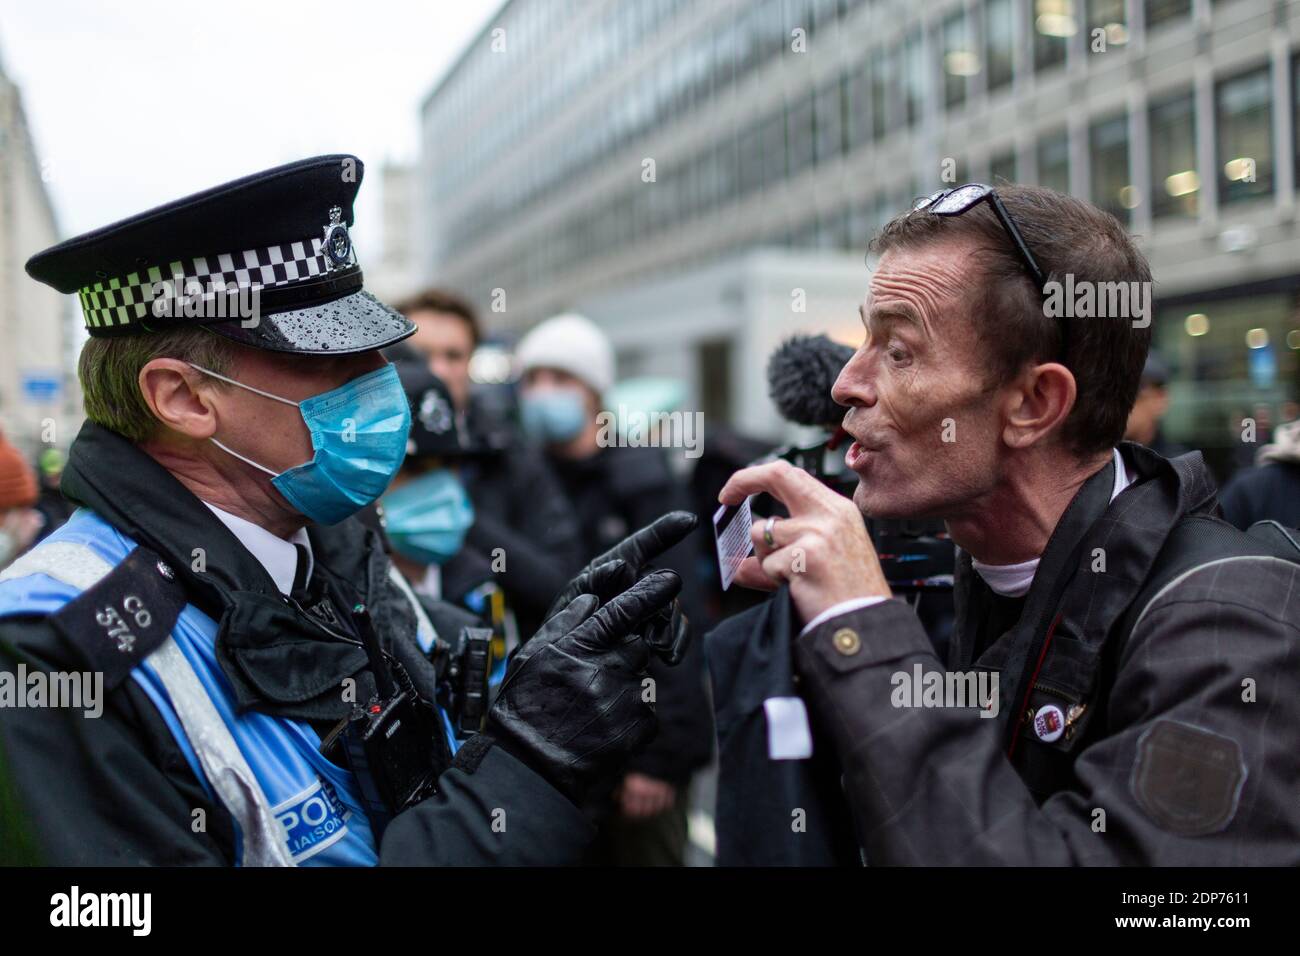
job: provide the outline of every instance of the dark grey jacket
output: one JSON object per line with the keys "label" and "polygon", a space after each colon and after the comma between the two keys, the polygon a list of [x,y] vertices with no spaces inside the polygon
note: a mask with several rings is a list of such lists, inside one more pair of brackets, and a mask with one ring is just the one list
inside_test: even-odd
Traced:
{"label": "dark grey jacket", "polygon": [[[893,600],[831,619],[795,642],[804,695],[833,739],[868,864],[1006,864],[1297,865],[1300,857],[1300,566],[1278,558],[1242,557],[1222,560],[1176,578],[1132,617],[1137,621],[1126,641],[1121,621],[1138,594],[1167,535],[1184,515],[1215,511],[1213,484],[1197,452],[1171,461],[1129,443],[1121,450],[1139,480],[1107,505],[1111,465],[1085,484],[1052,535],[1019,622],[975,657],[973,645],[984,586],[961,554],[957,582],[957,624],[948,664],[952,671],[986,670],[1000,675],[999,717],[982,719],[974,709],[895,706],[899,672],[942,670],[924,631],[905,603]],[[1067,723],[1057,739],[1049,720],[1036,731],[1034,718],[1044,708]]]}

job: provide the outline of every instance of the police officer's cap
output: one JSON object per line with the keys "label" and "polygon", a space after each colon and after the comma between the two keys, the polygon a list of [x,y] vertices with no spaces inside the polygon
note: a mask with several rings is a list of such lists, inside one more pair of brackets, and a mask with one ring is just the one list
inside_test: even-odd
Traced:
{"label": "police officer's cap", "polygon": [[363,163],[350,155],[330,155],[296,162],[218,186],[58,244],[32,257],[25,266],[30,276],[67,294],[77,294],[90,336],[145,334],[195,324],[254,348],[302,354],[336,354],[366,351],[394,343],[413,333],[415,325],[362,289],[362,275],[347,228],[353,224],[353,202],[362,178]]}

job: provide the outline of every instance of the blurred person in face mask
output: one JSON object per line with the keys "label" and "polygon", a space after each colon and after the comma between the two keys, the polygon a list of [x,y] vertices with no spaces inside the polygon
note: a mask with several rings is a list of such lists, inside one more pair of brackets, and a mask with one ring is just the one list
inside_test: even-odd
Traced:
{"label": "blurred person in face mask", "polygon": [[[459,478],[469,491],[475,515],[467,535],[470,547],[441,567],[442,594],[458,602],[491,575],[506,591],[522,634],[536,631],[553,597],[582,563],[577,523],[547,462],[535,449],[521,447],[516,430],[470,381],[470,360],[483,337],[474,308],[461,297],[447,290],[429,289],[401,304],[399,310],[415,323],[417,331],[402,347],[402,356],[418,360],[441,382],[462,443],[456,453]],[[496,571],[490,567],[493,556],[498,557]]]}
{"label": "blurred person in face mask", "polygon": [[404,464],[381,499],[383,524],[393,551],[393,560],[419,593],[434,599],[442,599],[440,568],[453,560],[461,551],[475,516],[473,504],[455,469],[465,446],[462,430],[453,414],[450,393],[443,382],[418,363],[398,362],[399,377],[411,405],[412,425]]}
{"label": "blurred person in face mask", "polygon": [[516,354],[522,372],[520,410],[525,435],[542,446],[578,516],[584,558],[601,553],[651,517],[681,506],[682,491],[673,479],[662,449],[643,447],[601,447],[599,417],[604,393],[614,385],[614,352],[605,334],[587,318],[572,313],[550,318],[530,331],[520,342]]}
{"label": "blurred person in face mask", "polygon": [[[452,641],[464,627],[491,627],[490,615],[469,606],[468,594],[455,601],[444,598],[443,569],[465,553],[465,540],[476,514],[467,489],[458,474],[459,461],[465,450],[464,431],[454,414],[451,397],[445,384],[416,359],[394,362],[411,408],[411,425],[404,462],[377,505],[376,515],[388,541],[392,562],[408,582],[441,639]],[[489,588],[496,585],[487,561],[476,555],[471,560],[479,570],[480,585]],[[489,682],[495,687],[504,675],[505,646],[494,647],[495,666]]]}
{"label": "blurred person in face mask", "polygon": [[[523,337],[516,352],[522,369],[520,418],[526,435],[541,445],[578,517],[585,559],[603,552],[630,532],[670,510],[690,508],[685,488],[676,481],[661,448],[601,446],[598,418],[604,393],[614,384],[614,353],[606,335],[586,317],[566,313],[544,321]],[[712,715],[706,694],[701,641],[693,641],[691,654],[676,668],[650,666],[655,683],[660,732],[643,753],[631,758],[629,770],[605,811],[592,862],[621,865],[682,865],[686,839],[686,790],[693,772],[709,760],[713,738]],[[692,580],[692,544],[689,540],[668,551],[657,565],[674,569],[688,582]],[[684,589],[681,600],[689,616],[697,616],[695,597]]]}
{"label": "blurred person in face mask", "polygon": [[37,484],[31,468],[18,450],[0,432],[0,569],[6,567],[35,541],[45,524],[43,517],[34,507],[38,497]]}

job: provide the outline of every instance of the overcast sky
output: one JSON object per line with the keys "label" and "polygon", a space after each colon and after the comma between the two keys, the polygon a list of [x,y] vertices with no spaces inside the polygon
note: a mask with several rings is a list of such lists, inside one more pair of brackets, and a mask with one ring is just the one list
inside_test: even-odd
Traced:
{"label": "overcast sky", "polygon": [[65,238],[184,195],[279,163],[330,152],[355,152],[368,166],[358,205],[358,242],[362,249],[378,241],[378,198],[378,170],[384,161],[416,159],[418,105],[463,48],[502,6],[501,0],[309,0],[305,2],[246,0],[200,3],[193,0],[134,0],[108,3],[89,0],[0,0],[0,64],[19,87]]}

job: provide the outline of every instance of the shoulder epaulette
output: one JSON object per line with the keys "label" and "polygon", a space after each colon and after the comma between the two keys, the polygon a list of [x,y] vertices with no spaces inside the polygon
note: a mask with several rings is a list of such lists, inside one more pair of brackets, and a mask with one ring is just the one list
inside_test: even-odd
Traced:
{"label": "shoulder epaulette", "polygon": [[187,601],[183,588],[176,579],[176,572],[157,555],[144,547],[138,547],[105,576],[49,618],[50,622],[80,653],[92,669],[103,673],[106,687],[114,688],[168,637]]}

